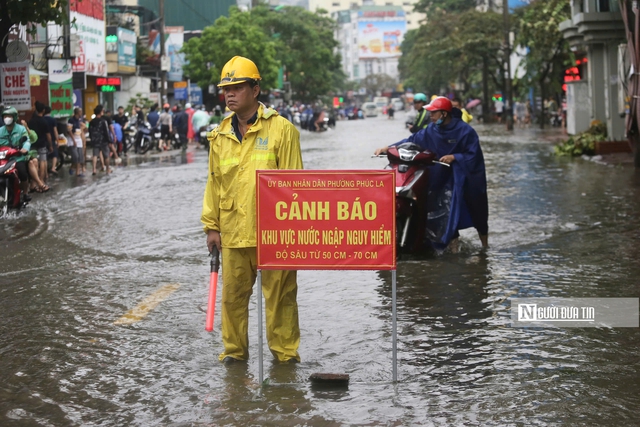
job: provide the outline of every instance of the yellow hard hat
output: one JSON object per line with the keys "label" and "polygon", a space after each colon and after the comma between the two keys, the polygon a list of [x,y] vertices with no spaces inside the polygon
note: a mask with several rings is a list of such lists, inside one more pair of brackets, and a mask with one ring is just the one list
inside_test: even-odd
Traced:
{"label": "yellow hard hat", "polygon": [[239,84],[249,80],[260,80],[261,77],[257,67],[254,62],[247,58],[239,56],[235,56],[225,64],[222,70],[220,83],[216,86],[222,87]]}
{"label": "yellow hard hat", "polygon": [[435,95],[435,94],[431,96],[430,100],[432,101],[436,99],[437,97],[438,99],[438,95]]}

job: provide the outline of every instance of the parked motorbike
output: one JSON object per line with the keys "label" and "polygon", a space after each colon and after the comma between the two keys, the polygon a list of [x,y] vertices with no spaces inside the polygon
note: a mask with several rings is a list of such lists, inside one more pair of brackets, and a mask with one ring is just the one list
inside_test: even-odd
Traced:
{"label": "parked motorbike", "polygon": [[[20,209],[28,204],[22,200],[22,193],[20,187],[20,182],[16,168],[16,158],[21,155],[20,150],[9,146],[2,146],[0,149],[0,214],[6,215],[9,209]],[[27,138],[23,137],[22,144]]]}
{"label": "parked motorbike", "polygon": [[138,132],[137,127],[135,124],[128,122],[123,130],[123,151],[126,153],[130,151],[134,147],[137,133]]}
{"label": "parked motorbike", "polygon": [[427,235],[427,221],[429,217],[427,196],[430,180],[430,167],[435,164],[448,165],[436,160],[436,155],[429,151],[424,151],[418,145],[409,142],[389,148],[386,155],[389,162],[388,168],[395,170],[396,182],[396,231],[397,253],[399,257],[405,254],[418,254],[427,252],[431,250]]}
{"label": "parked motorbike", "polygon": [[158,142],[160,138],[160,132],[158,129],[152,128],[148,122],[144,122],[143,124],[137,126],[137,133],[136,133],[134,149],[135,153],[146,154],[152,147],[158,147]]}
{"label": "parked motorbike", "polygon": [[199,141],[203,146],[206,150],[209,150],[209,142],[207,138],[207,134],[217,128],[220,125],[213,123],[215,124],[210,124],[205,127],[201,127],[199,131]]}

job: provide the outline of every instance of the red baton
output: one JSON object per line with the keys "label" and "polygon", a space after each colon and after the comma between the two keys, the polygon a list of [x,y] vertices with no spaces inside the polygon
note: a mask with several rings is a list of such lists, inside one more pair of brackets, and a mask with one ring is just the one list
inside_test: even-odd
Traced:
{"label": "red baton", "polygon": [[210,282],[207,312],[205,330],[209,332],[213,330],[214,319],[217,287],[219,266],[220,266],[220,254],[215,244],[211,253],[211,267]]}

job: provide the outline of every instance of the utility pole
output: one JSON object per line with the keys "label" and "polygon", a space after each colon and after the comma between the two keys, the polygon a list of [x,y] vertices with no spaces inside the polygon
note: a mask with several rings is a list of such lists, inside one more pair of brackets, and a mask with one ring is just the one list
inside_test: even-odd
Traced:
{"label": "utility pole", "polygon": [[503,26],[505,50],[505,87],[504,106],[505,122],[507,126],[507,130],[513,130],[513,114],[512,99],[511,76],[510,58],[511,54],[510,38],[509,11],[508,0],[503,0]]}
{"label": "utility pole", "polygon": [[165,30],[164,7],[164,0],[159,0],[159,20],[160,28],[159,32],[160,42],[160,60],[161,86],[160,90],[161,96],[161,100],[160,104],[162,105],[168,101],[166,85],[167,85],[167,72],[164,68],[165,52]]}
{"label": "utility pole", "polygon": [[63,48],[63,59],[70,60],[71,58],[71,34],[70,27],[71,23],[70,12],[71,10],[70,5],[70,1],[68,1],[65,10],[67,21],[63,27],[63,37],[64,41]]}

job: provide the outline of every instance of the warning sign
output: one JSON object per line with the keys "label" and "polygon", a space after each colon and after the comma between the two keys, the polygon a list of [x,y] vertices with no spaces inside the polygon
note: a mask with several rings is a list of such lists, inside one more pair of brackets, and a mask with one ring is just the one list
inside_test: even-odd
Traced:
{"label": "warning sign", "polygon": [[396,268],[395,199],[395,176],[393,171],[350,170],[306,171],[278,170],[257,171],[257,260],[259,269],[273,269],[314,270],[319,269],[346,270],[391,270]]}

